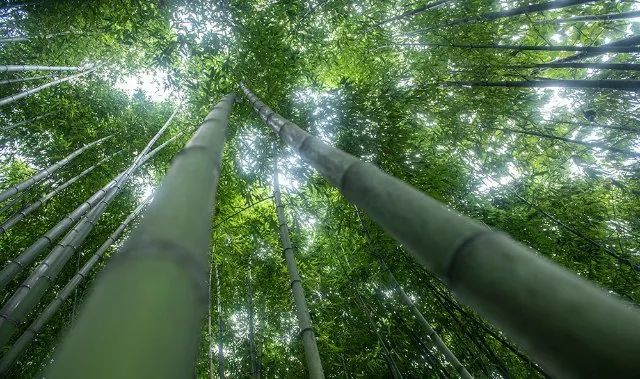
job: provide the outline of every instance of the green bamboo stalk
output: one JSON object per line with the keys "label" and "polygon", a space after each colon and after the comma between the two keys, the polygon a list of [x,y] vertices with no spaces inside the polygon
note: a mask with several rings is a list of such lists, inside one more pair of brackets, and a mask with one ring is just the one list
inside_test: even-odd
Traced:
{"label": "green bamboo stalk", "polygon": [[0,106],[9,104],[14,102],[18,100],[39,92],[45,89],[50,87],[85,75],[96,70],[98,67],[94,67],[76,74],[57,79],[50,82],[28,90],[0,99]]}
{"label": "green bamboo stalk", "polygon": [[[110,189],[122,180],[130,170],[139,168],[142,164],[155,155],[171,141],[175,140],[179,136],[177,135],[161,145],[149,154],[139,153],[133,164],[118,175],[115,179],[108,183],[70,213],[20,254],[14,259],[8,262],[0,272],[0,289],[2,289],[24,268],[33,262],[44,250],[48,246],[65,232],[76,222],[100,202],[106,195]],[[163,126],[150,142],[145,149],[151,146],[151,142],[155,143],[161,134],[163,134],[175,115],[179,107],[178,106],[174,112]]]}
{"label": "green bamboo stalk", "polygon": [[28,179],[18,184],[12,186],[0,193],[0,202],[1,202],[20,192],[25,190],[38,183],[58,170],[64,167],[76,157],[92,147],[112,138],[112,136],[105,137],[87,144],[71,153],[61,160],[50,166],[40,171]]}
{"label": "green bamboo stalk", "polygon": [[109,188],[104,196],[76,225],[72,230],[68,232],[16,291],[5,303],[0,310],[0,347],[4,347],[19,325],[38,303],[48,288],[54,281],[73,254],[84,241],[106,209],[121,191],[133,172],[142,166],[141,165],[161,150],[157,148],[149,154],[152,145],[162,136],[180,107],[178,106],[169,119],[149,142],[127,170],[117,179],[115,184]]}
{"label": "green bamboo stalk", "polygon": [[194,363],[201,333],[201,322],[207,307],[207,266],[215,196],[229,114],[234,101],[234,94],[229,94],[216,105],[181,153],[177,155],[139,225],[134,231],[114,261],[99,279],[75,325],[61,345],[46,374],[47,378],[95,378],[134,377],[172,378],[193,376]]}
{"label": "green bamboo stalk", "polygon": [[541,80],[507,81],[490,82],[488,81],[448,81],[443,83],[446,85],[467,86],[474,87],[498,87],[521,88],[580,88],[607,89],[629,91],[636,91],[640,90],[640,80],[634,80],[630,79],[622,80],[609,80],[605,79],[595,80],[577,80],[555,79],[543,79]]}
{"label": "green bamboo stalk", "polygon": [[120,150],[115,153],[104,158],[88,168],[84,170],[79,174],[58,186],[57,187],[34,202],[25,206],[11,216],[0,225],[0,234],[4,233],[35,211],[41,206],[51,199],[82,178],[90,173],[99,166],[117,155],[122,153],[124,150]]}
{"label": "green bamboo stalk", "polygon": [[290,282],[295,302],[299,329],[302,337],[306,360],[310,378],[317,379],[325,378],[320,357],[316,342],[315,335],[305,297],[304,290],[298,270],[289,235],[289,231],[284,213],[284,207],[282,203],[278,175],[277,163],[276,163],[273,177],[274,195],[276,210],[279,226],[279,233],[288,270],[290,277]]}
{"label": "green bamboo stalk", "polygon": [[55,66],[33,65],[0,65],[0,73],[7,72],[12,72],[35,71],[77,71],[82,69],[82,67],[62,66]]}
{"label": "green bamboo stalk", "polygon": [[2,133],[13,129],[20,126],[36,121],[47,117],[54,114],[58,113],[60,111],[54,111],[52,112],[48,112],[42,115],[29,119],[21,121],[11,125],[9,125],[1,129]]}
{"label": "green bamboo stalk", "polygon": [[607,53],[603,50],[608,50],[620,48],[628,48],[637,49],[640,44],[640,35],[632,35],[632,36],[598,46],[604,51],[583,51],[579,53],[557,60],[555,61],[558,63],[562,63],[569,62],[592,57]]}
{"label": "green bamboo stalk", "polygon": [[66,299],[72,294],[79,285],[89,274],[91,270],[110,248],[119,238],[131,221],[136,218],[149,200],[150,199],[146,199],[133,211],[85,263],[81,269],[76,274],[57,295],[55,299],[49,304],[21,335],[2,358],[0,361],[0,375],[4,375],[11,367],[42,329],[57,312]]}
{"label": "green bamboo stalk", "polygon": [[[47,74],[49,75],[44,75],[32,77],[20,78],[8,79],[0,80],[0,85],[10,84],[14,83],[18,83],[36,80],[47,78],[50,78],[56,76],[56,74]],[[3,129],[3,131],[5,130],[7,129]]]}
{"label": "green bamboo stalk", "polygon": [[[432,43],[398,43],[396,44],[379,46],[371,50],[377,50],[386,48],[402,46],[409,47],[424,47],[447,48],[482,49],[512,50],[519,51],[537,51],[560,52],[565,52],[578,51],[582,53],[596,55],[608,53],[635,53],[640,52],[640,47],[631,45],[612,45],[608,44],[597,46],[579,46],[557,45],[550,46],[538,45],[522,45],[488,44],[454,44]],[[565,59],[556,61],[557,63],[566,61]]]}
{"label": "green bamboo stalk", "polygon": [[640,369],[640,316],[633,306],[548,260],[505,235],[457,213],[369,163],[365,163],[342,151],[325,144],[274,112],[257,98],[247,87],[241,84],[243,90],[255,110],[280,137],[314,167],[350,201],[364,211],[410,252],[417,261],[439,277],[459,298],[498,327],[542,365],[550,374],[562,377],[634,377]]}
{"label": "green bamboo stalk", "polygon": [[254,296],[252,284],[251,260],[249,260],[247,288],[248,327],[248,337],[251,368],[251,379],[260,379],[261,374],[258,363],[257,352],[255,338],[254,315],[254,311],[253,296]]}
{"label": "green bamboo stalk", "polygon": [[560,19],[555,19],[543,20],[537,22],[539,23],[566,23],[579,22],[600,21],[604,21],[623,20],[640,17],[640,11],[630,11],[626,12],[620,12],[604,14],[590,15],[577,16],[568,18]]}
{"label": "green bamboo stalk", "polygon": [[225,374],[224,364],[223,345],[222,337],[223,329],[222,307],[221,302],[221,290],[220,275],[217,265],[214,260],[214,267],[216,282],[217,314],[218,329],[217,338],[217,347],[218,369],[219,379],[225,379],[226,375]]}

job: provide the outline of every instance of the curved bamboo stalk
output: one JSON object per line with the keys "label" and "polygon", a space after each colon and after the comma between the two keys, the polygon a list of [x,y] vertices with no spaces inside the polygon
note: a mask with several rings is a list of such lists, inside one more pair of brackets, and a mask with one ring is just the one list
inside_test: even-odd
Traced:
{"label": "curved bamboo stalk", "polygon": [[[30,81],[54,77],[57,74],[47,74],[49,75],[44,75],[32,77],[20,78],[8,79],[0,80],[0,85],[25,82]],[[3,131],[5,130],[4,128]]]}
{"label": "curved bamboo stalk", "polygon": [[9,104],[18,100],[39,92],[49,87],[83,76],[91,72],[95,71],[98,67],[94,67],[79,73],[55,80],[37,87],[31,89],[23,92],[0,99],[0,106],[4,105]]}
{"label": "curved bamboo stalk", "polygon": [[28,179],[18,184],[12,186],[0,193],[0,202],[1,202],[27,189],[36,184],[66,165],[79,155],[90,148],[113,137],[110,135],[90,143],[76,150],[61,160],[50,166],[40,171]]}
{"label": "curved bamboo stalk", "polygon": [[417,261],[439,277],[459,298],[502,330],[553,375],[571,377],[589,376],[612,377],[634,377],[640,368],[640,315],[632,306],[550,261],[501,233],[490,230],[480,223],[458,214],[410,186],[380,170],[371,164],[363,162],[344,152],[325,144],[274,112],[257,98],[247,87],[241,84],[243,90],[256,112],[282,139],[314,167],[350,201],[363,210],[409,251]]}
{"label": "curved bamboo stalk", "polygon": [[285,259],[290,277],[290,284],[295,302],[299,329],[302,337],[306,360],[310,378],[315,379],[319,379],[324,378],[324,374],[322,364],[317,346],[315,335],[305,297],[304,290],[298,270],[289,235],[289,231],[284,213],[284,207],[282,203],[278,175],[277,163],[276,162],[273,178],[274,195],[277,217],[279,225],[279,233]]}
{"label": "curved bamboo stalk", "polygon": [[113,157],[123,152],[123,150],[120,150],[115,153],[104,158],[92,166],[84,170],[79,174],[58,186],[53,190],[43,196],[34,202],[21,208],[18,212],[11,216],[0,225],[0,234],[4,233],[28,216],[49,200],[82,178],[90,173],[96,168]]}
{"label": "curved bamboo stalk", "polygon": [[59,111],[54,111],[52,112],[48,112],[44,114],[30,119],[24,120],[14,124],[5,127],[0,130],[3,132],[5,132],[29,123],[45,118],[49,116],[61,112]]}
{"label": "curved bamboo stalk", "polygon": [[47,323],[56,313],[64,302],[74,291],[78,286],[89,274],[91,270],[110,248],[120,237],[130,222],[137,217],[149,200],[150,199],[146,199],[134,210],[108,238],[87,261],[83,266],[58,294],[54,300],[48,305],[20,336],[0,361],[0,375],[4,374],[20,356]]}
{"label": "curved bamboo stalk", "polygon": [[0,65],[0,73],[7,72],[12,72],[35,71],[77,71],[82,69],[82,67],[70,66],[56,66],[34,65]]}
{"label": "curved bamboo stalk", "polygon": [[[85,215],[77,223],[71,231],[66,234],[50,253],[35,269],[31,274],[5,303],[0,310],[0,346],[5,346],[17,327],[37,304],[41,298],[74,253],[84,241],[108,206],[122,190],[134,171],[141,167],[143,163],[155,155],[160,149],[156,148],[152,153],[148,153],[152,146],[162,135],[179,109],[179,105],[168,120],[149,142],[133,162],[107,191],[103,198]],[[166,146],[166,141],[161,147]]]}
{"label": "curved bamboo stalk", "polygon": [[[115,260],[98,281],[75,325],[60,347],[46,374],[47,378],[132,377],[174,378],[193,376],[194,362],[201,333],[201,322],[207,307],[207,266],[215,197],[229,115],[235,96],[231,94],[223,98],[209,114],[182,152],[178,154],[162,182],[138,227],[134,230]],[[105,360],[105,353],[111,358]]]}

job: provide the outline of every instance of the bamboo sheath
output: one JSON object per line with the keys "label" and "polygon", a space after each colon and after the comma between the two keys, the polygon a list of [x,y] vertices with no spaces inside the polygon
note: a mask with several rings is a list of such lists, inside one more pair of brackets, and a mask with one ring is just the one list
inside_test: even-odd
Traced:
{"label": "bamboo sheath", "polygon": [[201,324],[207,308],[208,258],[216,190],[229,115],[235,96],[227,95],[217,104],[185,147],[176,157],[139,224],[113,261],[97,281],[74,327],[66,337],[46,373],[46,378],[102,378],[125,377],[172,378],[193,377],[195,360],[201,335]]}
{"label": "bamboo sheath", "polygon": [[90,148],[112,138],[112,136],[108,136],[95,141],[94,141],[71,153],[63,159],[48,167],[40,171],[30,178],[23,182],[12,186],[0,193],[0,202],[5,200],[14,195],[29,188],[47,177],[66,165],[79,155]]}
{"label": "bamboo sheath", "polygon": [[142,210],[149,199],[147,199],[138,206],[121,224],[97,250],[87,261],[77,273],[58,294],[54,300],[47,306],[20,336],[5,355],[0,360],[0,376],[4,374],[14,363],[21,355],[41,330],[56,313],[64,302],[74,291],[83,280],[89,275],[90,271],[122,234],[128,225]]}
{"label": "bamboo sheath", "polygon": [[294,255],[292,246],[289,235],[289,231],[284,213],[284,207],[282,203],[278,175],[277,164],[273,177],[274,195],[276,210],[279,226],[279,233],[287,266],[290,277],[290,285],[292,290],[295,303],[299,329],[302,338],[305,355],[310,378],[315,379],[324,378],[324,373],[308,308],[305,297],[304,291]]}
{"label": "bamboo sheath", "polygon": [[505,234],[491,230],[479,223],[455,212],[401,181],[385,173],[373,165],[363,162],[340,150],[327,145],[274,112],[261,102],[246,86],[240,85],[255,110],[280,138],[314,167],[350,201],[364,211],[410,252],[417,261],[439,277],[461,300],[484,316],[532,356],[548,372],[559,377],[634,377],[640,370],[640,314],[633,306],[563,268],[510,238]]}

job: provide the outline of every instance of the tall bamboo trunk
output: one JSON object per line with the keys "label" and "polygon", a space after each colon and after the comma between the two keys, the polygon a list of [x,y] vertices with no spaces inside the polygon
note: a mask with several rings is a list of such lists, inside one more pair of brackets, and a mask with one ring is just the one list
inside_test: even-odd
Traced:
{"label": "tall bamboo trunk", "polygon": [[98,280],[75,325],[61,345],[46,374],[47,378],[102,378],[125,377],[180,378],[193,376],[198,344],[201,334],[201,322],[207,307],[207,257],[210,252],[211,224],[229,114],[234,100],[234,95],[230,94],[216,105],[181,153],[177,155],[138,227],[133,231],[114,262]]}
{"label": "tall bamboo trunk", "polygon": [[8,126],[4,127],[1,131],[4,132],[8,131],[20,126],[25,125],[38,120],[45,118],[54,114],[58,113],[60,111],[54,111],[52,112],[48,112],[44,114],[30,119],[24,120]]}
{"label": "tall bamboo trunk", "polygon": [[61,78],[28,90],[0,99],[0,106],[9,104],[26,97],[39,92],[45,89],[50,87],[85,75],[96,70],[98,67],[94,67],[73,75],[72,75]]}
{"label": "tall bamboo trunk", "polygon": [[214,348],[212,329],[212,293],[211,289],[212,285],[213,259],[213,251],[211,261],[209,264],[209,270],[208,293],[208,313],[207,317],[208,321],[208,350],[207,354],[209,361],[209,378],[214,379],[214,368],[213,370],[214,363],[213,346]]}
{"label": "tall bamboo trunk", "polygon": [[217,264],[214,264],[215,275],[216,281],[216,285],[217,313],[218,335],[217,344],[218,372],[219,379],[225,379],[224,361],[223,348],[223,342],[222,338],[223,332],[223,320],[222,315],[221,294],[220,273],[219,273]]}
{"label": "tall bamboo trunk", "polygon": [[513,65],[507,66],[507,68],[519,68],[517,69],[526,68],[571,68],[594,69],[600,70],[604,69],[628,71],[640,71],[640,64],[632,63],[608,63],[590,62],[586,63],[576,62],[552,62],[548,63],[531,64]]}
{"label": "tall bamboo trunk", "polygon": [[537,23],[554,23],[558,24],[563,23],[584,22],[595,21],[607,21],[622,20],[640,17],[640,11],[627,11],[629,12],[610,13],[606,14],[588,15],[578,16],[567,18],[562,19],[558,19],[542,20]]}
{"label": "tall bamboo trunk", "polygon": [[[22,78],[8,79],[0,80],[0,85],[25,82],[30,81],[42,79],[46,78],[50,78],[56,76],[56,74],[50,74],[46,75],[43,75],[39,76]],[[5,128],[4,127],[3,131],[9,130],[11,129]]]}
{"label": "tall bamboo trunk", "polygon": [[276,134],[314,167],[351,202],[363,210],[412,254],[415,259],[436,275],[463,301],[502,330],[541,364],[552,375],[571,377],[581,376],[634,377],[640,369],[640,314],[633,307],[506,236],[455,212],[369,163],[365,163],[342,151],[325,144],[274,112],[242,84],[242,88],[254,109]]}
{"label": "tall bamboo trunk", "polygon": [[93,171],[99,166],[117,155],[121,154],[124,150],[120,150],[115,153],[102,159],[92,166],[82,171],[81,173],[61,184],[54,189],[43,196],[39,199],[32,203],[23,207],[13,215],[11,216],[0,225],[0,234],[4,233],[35,211],[41,206],[54,197],[79,180]]}
{"label": "tall bamboo trunk", "polygon": [[66,299],[70,297],[85,278],[89,275],[91,270],[109,249],[120,237],[128,225],[142,210],[149,199],[146,199],[133,211],[86,262],[83,266],[58,294],[54,300],[50,303],[30,325],[16,341],[0,361],[0,376],[4,375],[6,372],[20,356],[47,323],[57,312]]}
{"label": "tall bamboo trunk", "polygon": [[[620,48],[624,48],[639,49],[640,41],[640,35],[632,35],[632,36],[605,44],[599,46],[599,48],[611,50],[612,49]],[[600,55],[605,53],[608,51],[585,51],[587,50],[581,52],[574,55],[557,60],[556,62],[569,62],[573,61],[592,57]],[[632,52],[638,52],[636,50]]]}
{"label": "tall bamboo trunk", "polygon": [[16,195],[20,192],[28,189],[54,173],[58,170],[64,167],[76,157],[92,147],[112,138],[112,136],[108,136],[92,142],[76,150],[61,160],[50,166],[40,171],[33,176],[21,183],[12,186],[0,193],[0,202],[5,200],[12,196]]}
{"label": "tall bamboo trunk", "polygon": [[35,71],[77,71],[82,69],[82,67],[64,66],[55,66],[33,65],[0,65],[0,73],[5,72],[12,72]]}
{"label": "tall bamboo trunk", "polygon": [[[399,43],[397,44],[380,46],[375,49],[379,49],[399,46],[414,47],[458,48],[471,49],[491,49],[504,50],[527,51],[571,52],[579,51],[584,53],[597,55],[607,53],[635,53],[640,52],[640,47],[631,45],[612,45],[608,44],[599,46],[575,46],[561,45],[551,46],[529,45],[515,45],[493,44],[453,44],[431,43]],[[555,62],[567,62],[569,57]]]}
{"label": "tall bamboo trunk", "polygon": [[314,330],[311,324],[311,320],[305,297],[304,291],[297,267],[289,235],[289,231],[284,213],[284,206],[282,205],[280,189],[278,177],[277,162],[273,177],[274,194],[276,210],[279,226],[279,232],[285,258],[290,278],[290,283],[296,307],[297,316],[300,333],[302,337],[306,360],[310,378],[315,379],[324,378],[324,374],[315,336]]}
{"label": "tall bamboo trunk", "polygon": [[178,106],[169,119],[150,141],[136,158],[133,163],[107,192],[103,198],[81,219],[71,231],[66,234],[50,253],[36,268],[24,282],[5,303],[0,310],[0,346],[4,346],[16,330],[16,328],[33,309],[64,267],[73,254],[84,241],[107,208],[124,187],[125,183],[130,179],[133,172],[143,165],[142,163],[154,156],[166,143],[148,153],[152,146],[164,133],[177,112]]}
{"label": "tall bamboo trunk", "polygon": [[624,79],[626,80],[610,80],[606,79],[600,80],[576,80],[554,79],[544,79],[540,80],[510,81],[488,82],[490,81],[449,81],[444,83],[447,85],[466,86],[475,87],[497,87],[520,88],[572,88],[607,89],[629,91],[636,91],[640,90],[640,80]]}
{"label": "tall bamboo trunk", "polygon": [[[23,283],[5,303],[0,310],[0,346],[5,346],[18,327],[34,308],[62,270],[64,266],[87,237],[102,214],[124,187],[130,175],[122,175],[120,179],[111,187],[100,201],[84,216],[79,220],[71,231],[67,233],[44,260],[40,263]],[[155,149],[146,156],[151,159],[161,149]],[[146,160],[141,160],[138,168]],[[132,171],[126,169],[125,174]],[[162,144],[159,148],[166,146]]]}
{"label": "tall bamboo trunk", "polygon": [[247,301],[248,305],[248,322],[249,326],[248,337],[250,355],[251,373],[251,378],[256,379],[260,379],[260,372],[258,362],[256,345],[255,338],[254,312],[252,280],[251,269],[251,262],[249,262],[248,278],[247,285],[247,293],[248,297]]}
{"label": "tall bamboo trunk", "polygon": [[91,209],[99,204],[107,194],[109,190],[115,186],[119,186],[128,178],[132,171],[136,170],[143,164],[154,156],[163,148],[176,139],[181,134],[178,134],[165,142],[149,153],[145,154],[164,132],[171,122],[179,108],[178,106],[167,121],[138,156],[134,160],[131,166],[119,174],[115,179],[108,183],[76,208],[60,221],[14,259],[8,262],[0,272],[0,289],[4,289],[7,284],[23,269],[30,264],[54,241],[91,210]]}

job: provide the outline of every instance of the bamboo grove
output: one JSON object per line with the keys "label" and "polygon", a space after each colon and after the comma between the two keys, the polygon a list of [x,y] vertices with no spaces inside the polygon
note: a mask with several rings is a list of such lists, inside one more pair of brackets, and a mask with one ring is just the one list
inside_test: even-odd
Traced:
{"label": "bamboo grove", "polygon": [[638,160],[640,156],[640,3],[620,0],[482,1],[432,0],[353,1],[349,0],[282,1],[128,0],[6,1],[0,3],[0,360],[0,377],[103,378],[247,377],[256,378],[422,377],[426,378],[635,377],[640,370],[640,244]]}

